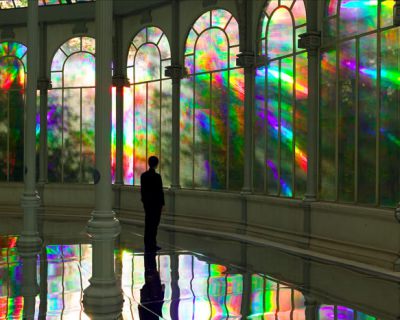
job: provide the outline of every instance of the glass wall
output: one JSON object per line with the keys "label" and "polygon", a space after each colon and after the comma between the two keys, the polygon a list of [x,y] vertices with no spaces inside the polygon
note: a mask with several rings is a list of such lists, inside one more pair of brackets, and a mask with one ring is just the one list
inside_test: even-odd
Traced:
{"label": "glass wall", "polygon": [[1,42],[0,45],[0,181],[23,181],[24,135],[24,110],[25,96],[26,76],[27,48],[22,44],[14,42]]}
{"label": "glass wall", "polygon": [[307,53],[297,45],[298,35],[306,33],[306,12],[303,0],[288,1],[282,0],[268,2],[262,14],[259,41],[259,54],[267,58],[267,64],[256,69],[255,115],[254,132],[255,153],[254,158],[254,177],[253,182],[255,191],[272,195],[288,197],[301,197],[305,194],[307,169],[306,139],[307,123],[307,106],[308,88]]}
{"label": "glass wall", "polygon": [[48,134],[48,179],[52,182],[74,182],[87,183],[92,182],[92,174],[94,166],[94,142],[95,88],[95,40],[87,37],[77,37],[71,39],[62,45],[56,52],[52,61],[51,72],[52,89],[48,95],[48,112],[47,116]]}
{"label": "glass wall", "polygon": [[171,65],[171,54],[168,40],[164,32],[156,27],[148,27],[141,30],[134,38],[130,46],[127,63],[127,73],[131,88],[126,88],[124,92],[124,129],[123,155],[124,183],[140,185],[140,174],[147,170],[147,158],[154,155],[160,159],[159,170],[162,175],[165,187],[170,184],[171,169],[172,109],[172,93],[171,80],[163,75],[166,67]]}
{"label": "glass wall", "polygon": [[187,35],[184,58],[189,76],[181,81],[180,148],[180,169],[181,185],[186,188],[217,189],[241,190],[243,184],[243,175],[244,95],[244,80],[243,69],[236,67],[236,57],[239,52],[239,29],[237,21],[230,13],[221,9],[205,12],[194,24]]}
{"label": "glass wall", "polygon": [[319,165],[320,177],[320,197],[324,200],[338,201],[370,205],[393,206],[400,200],[400,168],[397,163],[400,158],[400,92],[398,72],[400,66],[399,53],[400,30],[392,26],[392,13],[394,1],[368,1],[332,0],[327,2],[324,19],[320,103],[320,161]]}

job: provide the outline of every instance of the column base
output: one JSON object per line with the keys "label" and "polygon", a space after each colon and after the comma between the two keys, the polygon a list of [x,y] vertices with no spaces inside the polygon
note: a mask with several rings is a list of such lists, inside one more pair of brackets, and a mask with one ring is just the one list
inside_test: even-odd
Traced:
{"label": "column base", "polygon": [[101,281],[90,280],[91,284],[84,291],[83,301],[84,311],[87,314],[94,320],[103,320],[110,320],[119,319],[122,312],[123,303],[124,301],[122,292],[120,287],[118,287],[115,280],[106,282]]}
{"label": "column base", "polygon": [[305,195],[302,201],[303,201],[303,204],[307,206],[308,206],[312,205],[310,204],[317,201],[316,195],[305,194]]}
{"label": "column base", "polygon": [[90,237],[102,240],[114,239],[120,234],[121,228],[119,221],[115,216],[115,211],[102,211],[94,210],[92,213],[92,218],[88,222],[86,230]]}

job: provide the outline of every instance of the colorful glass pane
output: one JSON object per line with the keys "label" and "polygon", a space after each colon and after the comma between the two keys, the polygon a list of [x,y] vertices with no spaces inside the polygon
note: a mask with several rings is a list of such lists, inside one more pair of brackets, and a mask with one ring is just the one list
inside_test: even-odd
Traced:
{"label": "colorful glass pane", "polygon": [[218,29],[209,29],[201,35],[197,41],[197,44],[195,50],[195,72],[204,72],[224,69],[228,67],[228,45],[225,33]]}
{"label": "colorful glass pane", "polygon": [[65,59],[66,61],[67,57],[63,51],[59,49],[58,49],[54,57],[53,58],[51,68],[52,71],[62,71],[64,67]]}
{"label": "colorful glass pane", "polygon": [[202,16],[198,18],[193,26],[193,27],[198,34],[200,34],[206,29],[210,27],[211,17],[211,12],[207,12],[202,15]]}
{"label": "colorful glass pane", "polygon": [[272,58],[291,53],[293,50],[293,25],[292,18],[289,11],[284,8],[280,8],[275,11],[271,19],[270,24],[268,30],[267,37],[267,52],[269,57]]}
{"label": "colorful glass pane", "polygon": [[94,86],[95,84],[95,59],[93,55],[88,53],[83,52],[79,52],[74,54],[67,59],[65,63],[64,70],[64,86],[67,87]]}
{"label": "colorful glass pane", "polygon": [[158,49],[154,44],[148,43],[141,47],[137,53],[135,61],[135,75],[134,79],[136,83],[158,79],[160,78],[160,57]]}
{"label": "colorful glass pane", "polygon": [[133,43],[137,49],[144,43],[145,43],[147,38],[146,35],[146,28],[143,28],[134,38]]}
{"label": "colorful glass pane", "polygon": [[0,57],[0,89],[5,90],[14,89],[18,89],[20,90],[24,88],[25,82],[25,76],[24,67],[21,61],[17,58],[8,56],[9,57]]}
{"label": "colorful glass pane", "polygon": [[85,51],[90,53],[95,54],[95,40],[94,38],[86,37],[82,37],[82,51]]}
{"label": "colorful glass pane", "polygon": [[191,29],[188,35],[186,42],[185,54],[191,54],[194,52],[194,48],[196,40],[198,36],[194,29]]}
{"label": "colorful glass pane", "polygon": [[158,42],[160,39],[163,33],[162,30],[156,27],[149,27],[148,29],[147,27],[148,37],[148,42],[153,42],[154,44],[158,44]]}
{"label": "colorful glass pane", "polygon": [[340,32],[341,36],[350,36],[358,34],[367,32],[373,30],[377,28],[378,1],[369,1],[347,0],[341,0],[340,5]]}
{"label": "colorful glass pane", "polygon": [[327,0],[328,2],[328,7],[327,5],[328,13],[327,11],[328,16],[331,16],[336,15],[337,11],[338,4],[338,0]]}
{"label": "colorful glass pane", "polygon": [[227,23],[231,17],[232,15],[228,12],[224,10],[213,10],[212,13],[212,27],[217,27],[223,29],[226,27]]}
{"label": "colorful glass pane", "polygon": [[81,51],[81,38],[77,37],[75,38],[73,38],[68,41],[61,46],[61,50],[68,56],[76,52]]}
{"label": "colorful glass pane", "polygon": [[234,18],[232,18],[229,23],[225,30],[229,40],[229,45],[232,46],[239,45],[239,26],[237,20]]}
{"label": "colorful glass pane", "polygon": [[296,0],[291,10],[294,17],[296,27],[297,26],[302,25],[306,23],[306,12],[304,2],[304,0]]}

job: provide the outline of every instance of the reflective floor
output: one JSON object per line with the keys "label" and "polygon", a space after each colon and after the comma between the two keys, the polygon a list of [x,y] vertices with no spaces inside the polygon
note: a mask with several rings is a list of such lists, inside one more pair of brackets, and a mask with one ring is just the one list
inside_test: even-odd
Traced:
{"label": "reflective floor", "polygon": [[[278,250],[239,242],[184,233],[160,230],[158,243],[163,247],[157,255],[143,254],[142,228],[130,225],[123,225],[123,231],[115,249],[115,270],[124,295],[122,319],[299,319],[311,318],[315,309],[319,319],[396,319],[400,314],[400,287],[397,281],[381,279],[377,276],[329,264],[282,252]],[[44,227],[44,237],[45,245],[34,266],[39,287],[37,296],[33,298],[35,307],[35,319],[89,319],[82,307],[83,289],[88,286],[91,275],[91,247],[84,233],[84,222],[68,224],[60,222],[49,222]],[[22,280],[24,269],[16,248],[18,221],[2,219],[0,243],[0,319],[23,319],[24,295]]]}

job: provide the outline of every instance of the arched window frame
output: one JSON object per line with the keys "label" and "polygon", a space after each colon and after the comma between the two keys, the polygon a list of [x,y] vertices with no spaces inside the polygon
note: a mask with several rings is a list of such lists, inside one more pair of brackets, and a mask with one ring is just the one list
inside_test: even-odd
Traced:
{"label": "arched window frame", "polygon": [[[181,142],[180,169],[181,185],[185,188],[232,190],[240,190],[243,186],[243,173],[244,99],[244,77],[242,68],[236,66],[236,58],[240,51],[239,44],[239,31],[238,22],[234,15],[226,9],[221,8],[206,11],[195,20],[187,34],[185,45],[184,61],[189,76],[181,81]],[[200,155],[206,155],[206,159],[201,163],[196,160],[198,145],[196,145],[196,125],[203,126],[196,122],[196,111],[198,104],[198,98],[196,101],[195,88],[198,83],[195,79],[202,75],[210,75],[210,94],[212,94],[212,83],[214,74],[221,74],[223,71],[228,73],[227,85],[223,89],[227,91],[227,111],[228,115],[226,119],[219,119],[212,116],[213,103],[203,109],[209,109],[209,140],[207,150]],[[224,33],[227,45],[227,67],[223,68],[197,72],[195,60],[197,43],[201,36],[212,29],[216,29]],[[219,173],[213,170],[213,156],[216,157],[212,150],[213,140],[213,120],[226,122],[225,131],[226,145],[221,148],[226,148],[225,155],[225,169],[219,171],[225,171],[220,179]],[[229,14],[229,18],[219,23],[217,16],[218,12],[225,12]],[[224,23],[223,29],[218,25]],[[190,96],[186,95],[191,92]]]}
{"label": "arched window frame", "polygon": [[[0,59],[5,59],[10,58],[15,59],[22,65],[24,74],[24,82],[22,88],[0,88],[0,92],[7,95],[7,117],[5,126],[7,131],[6,143],[5,148],[6,159],[4,159],[5,167],[0,169],[4,173],[3,178],[7,181],[23,181],[23,174],[24,126],[25,88],[26,90],[27,72],[27,47],[23,44],[19,42],[9,41],[0,42]],[[20,94],[21,103],[20,108],[22,109],[20,116],[21,116],[20,123],[15,123],[15,128],[10,127],[10,113],[11,103],[9,94],[11,92],[15,92]],[[15,132],[13,134],[13,129],[18,131],[22,136],[15,146],[17,150],[14,150],[15,153],[19,153],[19,157],[17,154],[14,155],[15,159],[11,159],[12,148],[11,137],[20,135]],[[16,166],[17,168],[17,172],[15,172]]]}
{"label": "arched window frame", "polygon": [[[143,28],[137,32],[130,43],[127,60],[127,74],[131,88],[124,90],[124,150],[123,155],[124,183],[129,184],[140,185],[140,175],[148,168],[147,160],[149,156],[156,155],[160,161],[158,168],[163,177],[163,185],[169,185],[171,177],[171,161],[172,135],[171,131],[172,115],[172,83],[170,79],[164,75],[165,68],[171,65],[171,52],[168,38],[165,32],[161,28],[151,25]],[[138,68],[138,53],[147,46],[155,46],[159,56],[159,63],[158,76],[154,78],[137,81],[136,76],[135,68]],[[159,87],[159,97],[157,110],[151,110],[155,107],[151,105],[155,93],[150,91]],[[140,91],[144,85],[146,93],[144,100],[145,105],[144,110],[135,97],[140,97]],[[145,128],[145,137],[141,137],[140,131],[141,121]],[[152,123],[158,128],[152,130]],[[157,116],[153,111],[158,111]],[[149,61],[149,67],[153,63]]]}
{"label": "arched window frame", "polygon": [[[49,181],[54,182],[66,182],[93,183],[92,175],[94,166],[94,131],[95,73],[93,68],[93,78],[90,85],[80,85],[66,86],[65,81],[65,67],[68,60],[75,55],[80,54],[85,54],[93,58],[95,64],[95,39],[87,36],[80,36],[71,38],[65,42],[58,48],[53,56],[51,67],[52,90],[49,91],[48,127],[49,175]],[[69,149],[65,146],[68,135],[66,112],[68,111],[66,107],[66,90],[79,90],[80,97],[79,98],[79,151]],[[79,170],[73,169],[77,173],[68,175],[65,165],[69,165],[68,157],[79,158]],[[84,97],[83,90],[88,91],[88,100],[84,105],[83,101]],[[53,142],[51,138],[56,138],[61,133],[60,141]],[[59,127],[52,128],[52,121],[58,122]],[[74,47],[74,41],[79,41],[79,48]],[[83,119],[84,112],[88,112],[91,114],[85,117],[85,122]],[[75,155],[69,155],[69,152],[75,152]]]}
{"label": "arched window frame", "polygon": [[[306,10],[304,1],[271,0],[267,1],[261,14],[258,41],[258,54],[265,57],[266,64],[256,70],[255,109],[255,125],[254,134],[255,146],[254,177],[253,182],[255,192],[278,196],[300,198],[304,196],[306,186],[307,164],[306,141],[307,121],[307,103],[308,87],[307,54],[306,50],[299,48],[297,40],[300,34],[306,33]],[[269,57],[268,46],[268,37],[272,19],[278,10],[287,10],[292,22],[292,47],[290,51],[273,57]],[[289,111],[282,113],[283,109],[281,103],[284,82],[289,83],[291,92],[287,95],[291,98]],[[290,71],[291,75],[281,71],[283,62],[287,59],[292,59],[292,67],[285,71]],[[276,89],[270,78],[276,78]],[[275,100],[277,107],[273,106],[269,101]],[[289,140],[290,145],[284,143]],[[281,121],[287,117],[289,120]],[[287,122],[287,127],[283,126]]]}
{"label": "arched window frame", "polygon": [[399,31],[393,24],[392,16],[394,1],[358,2],[334,0],[326,0],[323,15],[323,41],[321,51],[320,137],[319,168],[319,181],[320,199],[327,201],[354,203],[370,206],[394,207],[398,202],[400,195],[400,172],[393,164],[399,156],[400,139],[398,111],[399,102],[391,94],[399,91],[394,75],[398,72],[399,65],[391,60],[394,51],[398,51]]}

